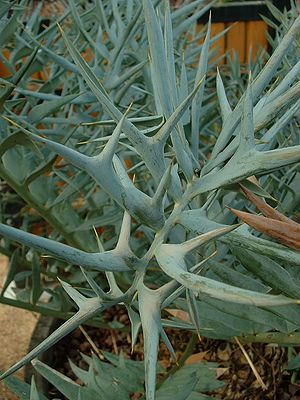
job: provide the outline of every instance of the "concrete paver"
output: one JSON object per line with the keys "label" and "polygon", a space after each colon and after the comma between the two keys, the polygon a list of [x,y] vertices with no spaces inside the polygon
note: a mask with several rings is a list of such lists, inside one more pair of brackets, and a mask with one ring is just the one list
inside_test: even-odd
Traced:
{"label": "concrete paver", "polygon": [[[38,315],[28,311],[0,304],[0,344],[1,348],[0,355],[0,370],[4,371],[21,358],[27,353],[28,348],[31,336],[37,321]],[[0,400],[18,400],[18,398],[7,389],[3,383],[0,383]],[[3,256],[0,255],[0,292],[6,275],[7,267],[7,259]],[[22,369],[16,373],[15,376],[22,379],[24,378],[24,369]]]}

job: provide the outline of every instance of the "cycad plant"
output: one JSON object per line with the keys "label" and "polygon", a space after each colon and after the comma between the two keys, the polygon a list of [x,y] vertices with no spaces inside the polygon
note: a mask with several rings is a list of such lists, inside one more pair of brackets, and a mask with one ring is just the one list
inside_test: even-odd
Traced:
{"label": "cycad plant", "polygon": [[[12,57],[27,57],[25,63],[7,80],[2,80],[1,159],[0,174],[25,202],[45,219],[51,228],[46,238],[0,223],[3,249],[9,249],[12,241],[31,249],[28,253],[23,247],[16,247],[13,254],[16,259],[26,255],[30,269],[31,287],[17,300],[45,313],[60,314],[72,308],[61,290],[47,288],[53,296],[48,305],[40,303],[42,277],[60,276],[61,286],[79,310],[36,348],[1,376],[5,378],[36,357],[81,324],[99,316],[104,310],[117,304],[126,307],[131,323],[133,347],[141,328],[144,336],[144,362],[145,378],[141,377],[140,364],[106,355],[111,364],[101,363],[95,358],[85,357],[90,370],[84,371],[73,365],[73,370],[84,383],[83,387],[69,381],[40,362],[34,361],[35,368],[71,399],[126,399],[132,391],[143,393],[141,382],[145,379],[146,400],[174,398],[178,400],[200,398],[201,389],[199,380],[204,370],[185,367],[167,380],[156,391],[157,356],[159,340],[163,340],[174,357],[175,352],[164,329],[168,326],[195,331],[201,336],[216,338],[240,338],[283,343],[299,343],[300,314],[298,309],[300,280],[297,270],[300,260],[297,252],[267,238],[259,236],[245,224],[235,224],[234,217],[226,205],[241,209],[246,201],[239,191],[239,184],[268,200],[276,201],[262,185],[266,176],[278,177],[282,168],[287,173],[295,171],[300,155],[295,119],[299,108],[299,61],[289,62],[289,71],[284,75],[278,73],[299,40],[300,16],[295,20],[263,68],[252,76],[249,70],[247,87],[232,109],[219,71],[216,76],[217,105],[214,90],[210,46],[214,40],[208,23],[203,45],[197,43],[201,37],[191,25],[206,8],[197,0],[171,13],[168,1],[145,0],[141,2],[96,1],[89,7],[71,0],[58,25],[52,24],[40,34],[37,30],[38,12],[34,12],[24,27],[20,16],[27,3],[15,4],[12,15],[5,23],[21,27],[13,40],[18,44],[28,41],[27,47]],[[183,322],[175,318],[163,319],[160,312],[169,307],[188,310],[191,322]],[[33,71],[43,67],[49,76],[48,82],[37,82],[30,77]],[[34,383],[27,398],[39,399]],[[54,258],[43,264],[37,254]],[[14,276],[16,265],[11,263],[10,278]],[[118,377],[112,385],[108,379],[113,374]],[[93,59],[87,63],[87,46]],[[22,229],[30,223],[25,214]],[[176,387],[175,382],[184,382],[182,390]]]}

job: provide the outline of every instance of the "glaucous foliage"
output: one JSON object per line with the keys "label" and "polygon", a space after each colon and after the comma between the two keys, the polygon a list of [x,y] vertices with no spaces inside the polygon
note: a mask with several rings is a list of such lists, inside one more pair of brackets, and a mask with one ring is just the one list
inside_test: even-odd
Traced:
{"label": "glaucous foliage", "polygon": [[[295,122],[299,108],[299,61],[293,57],[299,38],[300,17],[289,17],[288,29],[278,30],[280,40],[265,65],[248,74],[246,89],[229,96],[220,73],[214,74],[216,62],[210,62],[214,52],[210,50],[217,37],[211,37],[210,21],[205,32],[196,32],[196,20],[211,7],[198,0],[171,11],[168,1],[96,1],[89,3],[70,0],[58,20],[49,22],[48,27],[40,31],[39,5],[32,13],[28,11],[31,2],[1,3],[1,45],[10,50],[9,60],[0,56],[12,75],[1,80],[0,175],[24,203],[18,228],[11,226],[4,213],[0,224],[1,250],[12,257],[6,287],[19,271],[20,262],[24,261],[26,285],[15,301],[16,305],[51,315],[68,317],[72,306],[66,294],[79,309],[59,329],[1,376],[7,377],[87,320],[102,321],[99,317],[104,310],[117,304],[125,306],[132,324],[132,347],[141,328],[144,336],[145,376],[140,375],[140,364],[107,355],[108,365],[87,357],[88,372],[72,367],[86,386],[64,381],[61,375],[38,361],[34,362],[35,368],[70,399],[127,399],[130,392],[141,391],[144,378],[146,399],[192,399],[203,391],[195,376],[207,373],[203,366],[182,368],[156,391],[157,355],[159,340],[163,340],[172,354],[176,355],[163,328],[188,329],[204,336],[225,339],[235,336],[286,343],[299,339],[299,253],[255,233],[245,224],[235,224],[235,218],[225,205],[241,209],[247,204],[239,189],[239,183],[261,196],[272,201],[298,198],[292,186],[300,157],[299,130]],[[112,370],[119,378],[113,394],[106,386],[104,378],[92,383],[90,377],[95,369],[109,375]],[[190,322],[161,318],[161,310],[171,307],[189,312]],[[41,216],[44,222],[45,237],[28,232]],[[281,196],[280,180],[283,174],[290,177]],[[28,399],[35,400],[40,398],[33,383]],[[41,301],[41,294],[46,291],[52,296],[48,304]],[[185,392],[175,389],[174,382],[185,381]],[[51,260],[41,261],[39,254],[50,256]],[[134,388],[124,387],[124,381],[131,382]],[[41,70],[47,78],[41,81]],[[8,302],[2,295],[0,302]]]}

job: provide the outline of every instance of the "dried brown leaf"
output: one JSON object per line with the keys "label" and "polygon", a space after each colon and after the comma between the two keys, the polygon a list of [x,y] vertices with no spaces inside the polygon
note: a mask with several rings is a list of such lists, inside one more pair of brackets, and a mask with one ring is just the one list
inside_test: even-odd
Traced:
{"label": "dried brown leaf", "polygon": [[185,322],[191,322],[189,315],[189,313],[181,310],[175,309],[165,309],[165,311],[166,311],[170,314],[176,318],[177,318]]}
{"label": "dried brown leaf", "polygon": [[220,346],[217,351],[218,360],[219,358],[222,361],[228,361],[230,359],[231,355],[231,349],[229,345],[227,344],[228,345],[224,348]]}
{"label": "dried brown leaf", "polygon": [[216,377],[217,379],[223,375],[223,374],[229,370],[229,368],[223,367],[225,368],[221,367],[218,367],[220,368],[216,368]]}
{"label": "dried brown leaf", "polygon": [[195,364],[193,363],[201,362],[205,360],[209,360],[209,358],[208,351],[204,351],[197,353],[193,354],[186,359],[185,364],[186,365]]}
{"label": "dried brown leaf", "polygon": [[277,240],[283,244],[295,250],[300,251],[300,225],[290,220],[287,222],[266,217],[252,214],[234,209],[233,208],[229,208],[237,217],[250,226],[258,231],[271,237]]}
{"label": "dried brown leaf", "polygon": [[272,219],[289,223],[299,226],[296,222],[287,217],[270,206],[263,200],[261,198],[254,194],[246,188],[241,184],[240,185],[241,187],[243,192],[247,198],[251,201],[264,216]]}

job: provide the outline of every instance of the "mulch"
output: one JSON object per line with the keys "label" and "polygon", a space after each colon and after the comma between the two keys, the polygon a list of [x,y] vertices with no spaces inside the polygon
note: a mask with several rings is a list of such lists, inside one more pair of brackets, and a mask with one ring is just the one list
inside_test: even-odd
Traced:
{"label": "mulch", "polygon": [[[260,344],[247,344],[243,346],[265,386],[265,390],[259,383],[241,349],[237,343],[211,339],[201,338],[201,341],[197,339],[192,356],[187,359],[186,363],[209,361],[217,362],[220,366],[217,370],[218,379],[225,383],[224,387],[208,394],[213,397],[229,400],[300,400],[300,379],[296,372],[292,373],[286,370],[288,359],[288,352],[287,348],[274,345]],[[86,369],[87,367],[80,354],[91,355],[94,350],[81,329],[79,328],[60,341],[51,351],[53,358],[52,367],[80,384],[80,380],[75,376],[70,368],[68,358],[81,368]],[[131,355],[131,340],[129,332],[122,332],[115,329],[103,329],[84,326],[84,331],[90,338],[99,351],[99,355],[101,358],[101,350],[108,351],[118,355],[122,351],[126,357],[136,360],[143,360],[143,338],[141,333]],[[165,330],[176,352],[178,361],[182,357],[192,334],[188,331],[169,329]],[[120,322],[126,326],[130,325],[127,315],[121,307],[117,306],[107,311],[104,316],[106,322]],[[174,367],[174,363],[165,345],[161,342],[159,350],[159,363],[168,370]],[[53,386],[49,391],[50,399],[61,397]],[[136,400],[140,397],[135,396],[131,398]]]}

